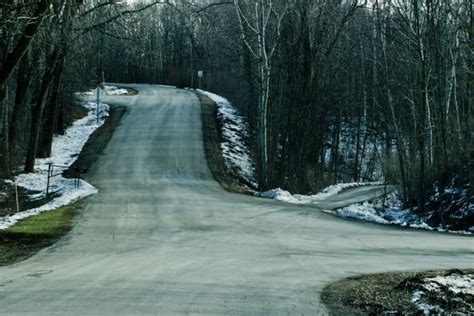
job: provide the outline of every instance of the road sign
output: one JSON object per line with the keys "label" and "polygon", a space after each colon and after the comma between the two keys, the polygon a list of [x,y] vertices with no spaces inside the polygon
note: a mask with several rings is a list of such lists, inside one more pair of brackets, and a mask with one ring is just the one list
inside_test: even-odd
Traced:
{"label": "road sign", "polygon": [[201,89],[202,78],[204,73],[202,72],[204,71],[200,70],[198,72],[199,85],[199,89]]}

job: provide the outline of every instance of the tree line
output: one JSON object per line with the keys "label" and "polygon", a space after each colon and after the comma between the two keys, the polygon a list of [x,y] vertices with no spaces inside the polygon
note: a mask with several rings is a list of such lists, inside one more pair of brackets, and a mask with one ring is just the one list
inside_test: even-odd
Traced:
{"label": "tree line", "polygon": [[136,1],[128,5],[119,1],[11,1],[1,5],[1,45],[4,57],[0,82],[2,101],[2,171],[5,175],[26,156],[26,171],[33,155],[47,156],[52,133],[61,131],[61,112],[65,97],[79,85],[86,86],[95,81],[161,83],[198,88],[197,70],[204,70],[203,87],[228,97],[250,121],[254,135],[259,184],[262,190],[278,186],[296,192],[314,192],[328,184],[344,181],[365,181],[381,179],[400,185],[403,201],[422,209],[433,182],[444,184],[456,173],[473,180],[473,43],[472,0],[297,0],[289,1],[267,0],[175,1]]}

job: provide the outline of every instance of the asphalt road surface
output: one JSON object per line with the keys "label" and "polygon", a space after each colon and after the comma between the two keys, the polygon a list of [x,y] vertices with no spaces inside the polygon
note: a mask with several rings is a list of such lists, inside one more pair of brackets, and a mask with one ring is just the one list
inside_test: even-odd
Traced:
{"label": "asphalt road surface", "polygon": [[[387,227],[336,218],[313,207],[291,205],[280,202],[227,193],[211,178],[203,151],[199,100],[190,92],[160,86],[138,85],[139,95],[131,97],[107,97],[105,102],[126,105],[129,109],[100,160],[92,170],[91,181],[101,192],[87,200],[84,213],[71,233],[59,243],[21,263],[0,269],[0,314],[94,314],[135,315],[139,314],[312,315],[328,313],[318,297],[324,285],[337,279],[362,273],[449,268],[471,268],[474,262],[473,239],[467,237]],[[369,198],[380,188],[361,188],[348,191],[322,203],[326,209]]]}

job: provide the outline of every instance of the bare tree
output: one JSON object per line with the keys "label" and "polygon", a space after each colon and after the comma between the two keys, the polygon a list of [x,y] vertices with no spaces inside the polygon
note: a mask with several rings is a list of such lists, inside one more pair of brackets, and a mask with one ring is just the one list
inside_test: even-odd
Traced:
{"label": "bare tree", "polygon": [[287,11],[287,3],[282,4],[269,0],[261,0],[257,1],[252,5],[244,5],[242,1],[234,0],[234,5],[239,22],[241,31],[241,39],[245,46],[257,63],[257,76],[259,84],[258,112],[259,122],[259,135],[258,139],[259,153],[259,169],[260,189],[268,189],[268,107],[270,91],[270,85],[272,73],[271,68],[271,62],[276,50],[281,34],[281,29],[282,21]]}

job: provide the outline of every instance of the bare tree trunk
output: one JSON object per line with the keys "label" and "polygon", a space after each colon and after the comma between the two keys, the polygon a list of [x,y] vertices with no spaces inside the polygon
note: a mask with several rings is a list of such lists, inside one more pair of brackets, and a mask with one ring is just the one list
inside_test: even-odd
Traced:
{"label": "bare tree trunk", "polygon": [[406,174],[406,170],[404,152],[404,148],[401,131],[398,122],[395,110],[395,106],[393,100],[392,93],[389,85],[390,83],[388,61],[386,45],[386,41],[384,40],[383,36],[385,36],[382,30],[382,26],[380,18],[380,14],[378,5],[378,1],[376,1],[376,6],[377,10],[376,12],[378,20],[378,29],[381,43],[383,58],[384,74],[385,78],[384,87],[386,100],[388,105],[391,116],[392,121],[395,131],[399,164],[399,169],[400,169],[402,193],[404,202],[406,202],[408,198],[407,190],[408,186],[409,188]]}
{"label": "bare tree trunk", "polygon": [[341,111],[339,110],[337,114],[337,118],[335,126],[336,130],[334,131],[333,150],[332,157],[333,167],[333,171],[334,183],[338,183],[338,175],[339,167],[338,169],[339,161],[339,149],[340,145],[341,129]]}
{"label": "bare tree trunk", "polygon": [[417,212],[423,212],[425,203],[425,195],[426,159],[425,155],[426,155],[425,131],[427,127],[426,123],[431,121],[427,116],[429,112],[428,79],[427,59],[425,48],[422,37],[420,15],[419,0],[413,0],[414,21],[415,25],[414,26],[417,43],[418,55],[420,65],[418,89],[421,89],[420,93],[419,102],[418,120],[417,125],[419,126],[417,135],[418,151],[418,160],[419,164],[418,168],[417,189]]}
{"label": "bare tree trunk", "polygon": [[353,168],[353,180],[354,182],[358,182],[360,176],[359,173],[360,166],[359,165],[360,148],[361,128],[361,123],[362,125],[361,118],[361,112],[359,109],[357,119],[356,145],[356,147],[355,160]]}
{"label": "bare tree trunk", "polygon": [[4,152],[4,163],[2,167],[4,172],[7,177],[11,177],[11,169],[10,156],[11,152],[10,147],[10,138],[9,133],[10,129],[8,116],[9,110],[7,102],[5,102],[7,94],[7,84],[16,67],[24,55],[38,31],[48,11],[51,0],[39,1],[31,23],[27,24],[21,36],[12,51],[7,55],[2,67],[0,74],[0,105],[3,109],[5,115],[3,124],[4,130],[3,150]]}
{"label": "bare tree trunk", "polygon": [[48,66],[43,76],[38,96],[33,109],[31,129],[25,164],[24,172],[34,172],[35,159],[37,155],[38,148],[43,116],[43,112],[49,95],[52,77],[57,66],[58,50],[56,49],[51,55],[48,62]]}
{"label": "bare tree trunk", "polygon": [[[2,116],[3,136],[2,148],[3,150],[3,173],[6,178],[11,178],[10,154],[9,137],[8,133],[9,129],[9,107],[6,100],[2,101],[4,102],[0,101],[0,105],[4,103],[2,108],[3,110]],[[5,99],[8,93],[8,89],[5,89]]]}
{"label": "bare tree trunk", "polygon": [[262,82],[259,109],[260,107],[260,127],[259,131],[260,137],[260,145],[261,151],[260,155],[261,159],[260,163],[261,175],[261,189],[264,190],[268,189],[269,182],[268,175],[268,103],[270,84],[270,71],[267,67],[262,65],[261,68]]}
{"label": "bare tree trunk", "polygon": [[54,134],[57,128],[58,119],[59,113],[59,96],[62,74],[64,66],[65,58],[64,56],[61,56],[55,69],[53,76],[51,91],[51,95],[49,103],[47,110],[43,129],[41,133],[41,146],[39,146],[38,155],[39,158],[46,158],[51,156],[51,152],[53,139]]}
{"label": "bare tree trunk", "polygon": [[8,54],[5,61],[3,65],[2,71],[0,73],[0,103],[4,100],[6,96],[6,84],[8,80],[12,74],[15,68],[20,61],[27,50],[31,42],[37,33],[42,23],[46,16],[47,11],[49,10],[49,6],[52,0],[40,0],[37,8],[34,15],[35,19],[32,19],[33,22],[28,24],[24,30],[14,49]]}
{"label": "bare tree trunk", "polygon": [[[245,15],[238,0],[233,1],[241,32],[241,40],[249,52],[257,62],[257,75],[260,86],[259,92],[258,103],[259,130],[258,132],[259,162],[259,189],[264,190],[268,189],[269,184],[268,173],[268,112],[271,76],[270,62],[275,51],[280,36],[281,22],[286,10],[286,6],[281,14],[276,12],[273,1],[267,1],[259,0],[254,3],[255,15],[252,22],[249,17]],[[269,22],[271,17],[275,18],[276,38],[272,45],[268,45],[269,29]],[[255,46],[251,41],[247,40],[247,29],[254,36]]]}

